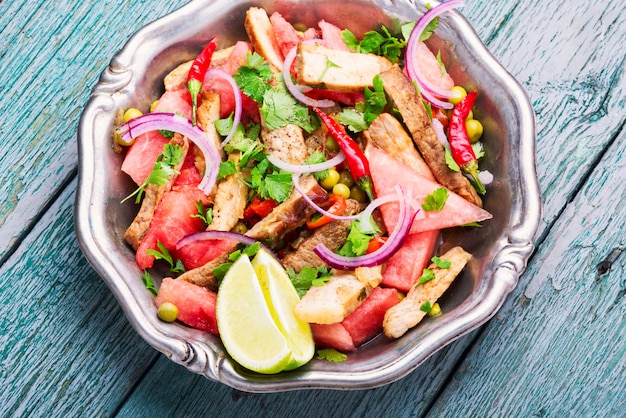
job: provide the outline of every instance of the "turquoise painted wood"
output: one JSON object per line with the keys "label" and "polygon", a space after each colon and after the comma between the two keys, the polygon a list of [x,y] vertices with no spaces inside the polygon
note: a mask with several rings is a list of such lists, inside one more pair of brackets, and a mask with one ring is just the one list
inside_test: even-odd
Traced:
{"label": "turquoise painted wood", "polygon": [[464,12],[494,55],[525,87],[537,113],[537,167],[545,205],[535,253],[520,283],[496,317],[487,325],[447,347],[402,380],[377,389],[346,392],[320,390],[278,394],[244,394],[186,371],[149,347],[133,330],[107,287],[86,263],[74,238],[72,218],[77,162],[75,134],[81,110],[92,87],[112,56],[137,29],[186,3],[180,0],[161,2],[123,0],[87,1],[0,0],[0,262],[0,416],[202,416],[220,413],[226,416],[551,416],[623,416],[626,411],[626,359],[624,315],[626,289],[623,246],[625,188],[626,60],[622,46],[626,44],[626,7],[622,0],[533,1],[529,0],[468,0]]}

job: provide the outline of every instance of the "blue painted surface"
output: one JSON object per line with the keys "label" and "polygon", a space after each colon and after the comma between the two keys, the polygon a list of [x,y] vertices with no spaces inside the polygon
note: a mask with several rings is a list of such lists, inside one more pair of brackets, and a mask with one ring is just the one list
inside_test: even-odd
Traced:
{"label": "blue painted surface", "polygon": [[72,208],[76,183],[76,129],[80,113],[92,87],[112,56],[137,29],[182,5],[184,1],[154,2],[123,0],[59,2],[0,0],[0,256],[0,386],[0,416],[184,416],[223,415],[380,416],[617,416],[626,412],[626,350],[623,344],[626,295],[622,225],[626,217],[625,158],[626,60],[621,46],[626,44],[626,8],[621,0],[536,2],[528,0],[470,1],[463,11],[497,59],[524,85],[537,113],[537,167],[545,205],[537,249],[517,287],[500,312],[486,326],[448,346],[402,380],[377,389],[351,392],[320,390],[278,394],[245,394],[191,373],[150,348],[130,326],[114,297],[84,259],[73,234]]}

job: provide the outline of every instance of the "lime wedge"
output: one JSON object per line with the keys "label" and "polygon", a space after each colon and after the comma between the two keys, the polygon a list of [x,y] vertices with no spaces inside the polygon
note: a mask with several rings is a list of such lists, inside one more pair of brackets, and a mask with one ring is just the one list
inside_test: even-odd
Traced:
{"label": "lime wedge", "polygon": [[216,305],[216,316],[221,339],[226,350],[237,363],[250,370],[265,374],[273,374],[284,370],[291,362],[291,345],[275,321],[266,300],[257,276],[247,255],[243,254],[232,266],[226,274],[219,288]]}
{"label": "lime wedge", "polygon": [[309,362],[315,353],[315,345],[309,324],[296,318],[294,313],[295,307],[300,299],[297,292],[282,265],[266,250],[260,249],[251,263],[265,295],[265,299],[275,323],[287,339],[292,355],[291,360],[285,369],[291,370]]}

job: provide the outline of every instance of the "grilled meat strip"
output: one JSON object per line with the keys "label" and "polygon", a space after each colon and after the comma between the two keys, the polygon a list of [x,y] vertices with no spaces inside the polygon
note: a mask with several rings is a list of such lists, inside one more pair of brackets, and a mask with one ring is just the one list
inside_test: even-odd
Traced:
{"label": "grilled meat strip", "polygon": [[[373,78],[382,72],[392,67],[392,63],[388,59],[372,54],[355,53],[341,50],[327,48],[318,44],[309,44],[299,43],[296,61],[296,71],[298,82],[309,86],[341,92],[363,92],[364,88],[372,86]],[[328,66],[329,61],[337,65]]]}
{"label": "grilled meat strip", "polygon": [[[131,245],[136,251],[141,241],[147,232],[154,216],[154,213],[165,192],[169,191],[176,179],[177,175],[173,174],[165,185],[160,186],[153,184],[149,184],[144,191],[144,197],[139,211],[131,224],[125,232],[124,237],[125,241]],[[179,172],[183,164],[189,148],[189,141],[178,133],[170,140],[170,144],[179,145],[182,149],[182,156],[178,165],[174,169]]]}
{"label": "grilled meat strip", "polygon": [[382,113],[373,121],[369,128],[362,133],[366,140],[368,146],[376,146],[384,151],[393,158],[398,160],[408,167],[412,168],[416,172],[434,181],[435,179],[430,168],[416,149],[412,140],[400,122],[389,113]]}
{"label": "grilled meat strip", "polygon": [[[245,234],[260,241],[264,241],[272,238],[278,240],[287,233],[302,225],[313,210],[299,193],[295,189],[287,199],[272,210],[268,215],[249,230]],[[202,266],[184,273],[178,278],[207,288],[216,291],[218,286],[213,270],[220,265],[229,261],[228,257],[231,251],[227,251],[222,255]],[[312,175],[301,179],[300,184],[309,197],[318,204],[323,204],[328,198],[326,191],[322,189]],[[233,243],[232,250],[236,248],[237,244]]]}
{"label": "grilled meat strip", "polygon": [[433,173],[438,182],[477,206],[482,207],[482,201],[468,179],[460,172],[456,172],[449,169],[445,161],[445,149],[438,139],[422,101],[413,85],[398,66],[394,66],[381,74],[385,92],[395,104],[403,118],[404,122],[412,136],[415,143],[421,154]]}
{"label": "grilled meat strip", "polygon": [[280,72],[283,65],[283,58],[279,48],[271,22],[267,13],[264,9],[256,7],[250,7],[246,13],[244,25],[246,32],[255,51],[268,60],[274,71]]}
{"label": "grilled meat strip", "polygon": [[[287,268],[293,268],[297,273],[306,266],[317,267],[329,267],[326,263],[313,252],[313,248],[319,244],[323,244],[334,251],[344,244],[349,232],[351,221],[343,220],[336,220],[316,229],[313,234],[300,243],[296,250],[286,255],[283,259],[283,265]],[[346,209],[342,215],[349,216],[358,213],[361,209],[361,204],[354,199],[348,199]]]}
{"label": "grilled meat strip", "polygon": [[[207,228],[207,230],[217,230],[228,231],[232,229],[237,223],[243,217],[247,202],[248,187],[242,180],[244,177],[244,173],[238,172],[223,179],[217,184],[213,208],[213,221]],[[236,152],[229,155],[229,160],[234,160],[236,165],[239,161],[239,153]]]}

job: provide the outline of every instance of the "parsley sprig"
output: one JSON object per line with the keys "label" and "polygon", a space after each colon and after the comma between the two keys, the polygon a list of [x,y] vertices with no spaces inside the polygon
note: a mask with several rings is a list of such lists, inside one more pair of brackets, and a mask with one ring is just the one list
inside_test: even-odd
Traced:
{"label": "parsley sprig", "polygon": [[370,31],[366,32],[362,40],[358,41],[355,35],[347,29],[341,31],[342,38],[346,44],[353,52],[362,53],[370,53],[386,57],[393,63],[398,63],[403,49],[406,45],[406,41],[398,38],[391,34],[388,28],[382,25],[379,32],[375,31]]}
{"label": "parsley sprig", "polygon": [[371,124],[385,109],[387,105],[387,101],[382,80],[378,74],[373,78],[373,91],[368,86],[364,90],[364,102],[355,103],[355,109],[345,109],[339,115],[339,120],[342,124],[346,125],[349,130],[356,133],[368,129]]}
{"label": "parsley sprig", "polygon": [[172,272],[184,272],[185,268],[181,261],[182,260],[174,260],[172,256],[164,245],[161,241],[157,241],[158,250],[150,249],[146,250],[146,254],[153,256],[158,260],[162,260],[166,261],[169,265]]}
{"label": "parsley sprig", "polygon": [[322,267],[315,268],[310,266],[306,266],[299,272],[297,274],[293,268],[288,268],[287,273],[300,297],[303,297],[312,286],[322,286],[331,278],[331,274],[328,268]]}

